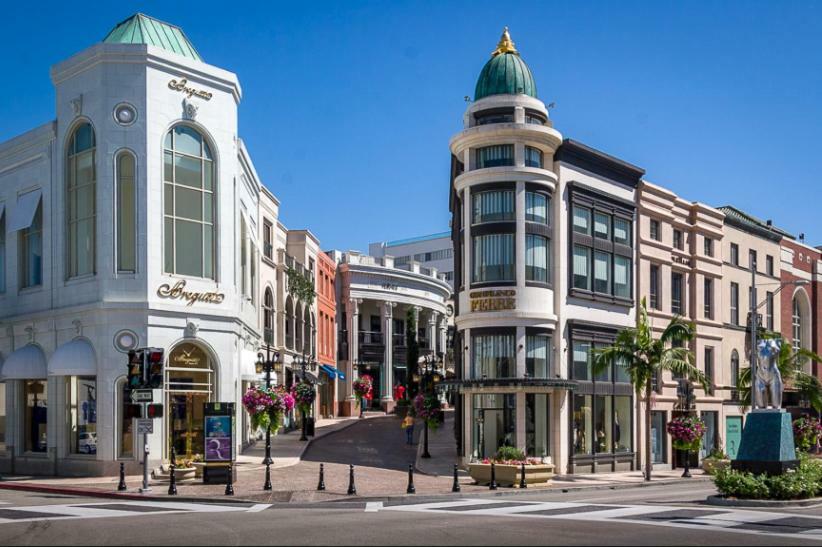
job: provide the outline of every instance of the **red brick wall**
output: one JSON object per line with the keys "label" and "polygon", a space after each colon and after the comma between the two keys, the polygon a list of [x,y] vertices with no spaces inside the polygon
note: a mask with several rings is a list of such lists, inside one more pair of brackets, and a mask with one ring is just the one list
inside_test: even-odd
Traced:
{"label": "red brick wall", "polygon": [[[812,281],[807,285],[802,286],[811,299],[811,349],[818,354],[822,353],[822,283]],[[792,250],[794,254],[792,266],[796,270],[806,272],[812,275],[816,268],[817,261],[822,259],[822,252],[800,245],[788,239],[783,239],[782,246]],[[788,340],[792,339],[793,295],[795,291],[795,286],[787,286],[781,293],[780,303],[781,307],[781,333]],[[781,277],[781,282],[795,281],[801,278],[786,271],[783,266]],[[814,363],[814,373],[822,379],[822,364]],[[810,264],[806,259],[810,255]]]}

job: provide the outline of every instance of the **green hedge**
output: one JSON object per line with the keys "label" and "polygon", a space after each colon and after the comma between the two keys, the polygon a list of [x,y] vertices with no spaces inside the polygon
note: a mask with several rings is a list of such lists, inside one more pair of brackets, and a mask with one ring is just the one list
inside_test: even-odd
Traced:
{"label": "green hedge", "polygon": [[803,457],[797,469],[778,476],[755,475],[751,473],[735,471],[729,468],[719,471],[714,478],[715,485],[723,496],[744,499],[772,499],[785,500],[811,498],[822,494],[822,463],[807,457]]}

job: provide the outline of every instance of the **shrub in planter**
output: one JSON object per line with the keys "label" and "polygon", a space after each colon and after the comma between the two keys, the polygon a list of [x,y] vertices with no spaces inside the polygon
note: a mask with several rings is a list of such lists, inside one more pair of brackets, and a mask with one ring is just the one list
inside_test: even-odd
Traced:
{"label": "shrub in planter", "polygon": [[798,468],[780,475],[769,477],[765,475],[759,475],[727,469],[718,471],[714,480],[717,488],[723,496],[744,499],[775,499],[784,500],[808,498],[818,496],[822,491],[822,464],[807,457],[803,457]]}
{"label": "shrub in planter", "polygon": [[769,494],[769,490],[764,476],[759,476],[726,468],[718,471],[714,480],[718,491],[724,496],[745,499],[760,499],[767,498]]}
{"label": "shrub in planter", "polygon": [[494,458],[495,462],[500,462],[515,461],[520,462],[526,460],[525,453],[521,450],[511,446],[501,446],[498,450]]}
{"label": "shrub in planter", "polygon": [[702,467],[705,472],[710,475],[714,475],[720,470],[726,468],[730,465],[730,460],[726,454],[720,449],[714,448],[707,457],[702,460]]}

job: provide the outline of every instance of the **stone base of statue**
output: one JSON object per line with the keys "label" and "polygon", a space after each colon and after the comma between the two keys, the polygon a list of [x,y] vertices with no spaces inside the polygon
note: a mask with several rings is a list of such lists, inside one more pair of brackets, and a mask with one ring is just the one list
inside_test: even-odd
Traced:
{"label": "stone base of statue", "polygon": [[743,431],[739,450],[736,459],[732,461],[732,469],[750,472],[756,474],[779,475],[790,469],[797,467],[798,461],[795,449],[791,415],[783,409],[757,409],[748,414]]}

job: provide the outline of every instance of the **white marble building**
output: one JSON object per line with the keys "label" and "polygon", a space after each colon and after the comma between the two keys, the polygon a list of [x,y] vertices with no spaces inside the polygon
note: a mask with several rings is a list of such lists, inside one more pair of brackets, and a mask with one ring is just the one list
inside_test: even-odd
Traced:
{"label": "white marble building", "polygon": [[[238,110],[242,93],[236,74],[205,63],[179,28],[139,14],[118,24],[104,40],[51,67],[56,96],[56,119],[0,145],[0,216],[4,278],[0,303],[0,376],[5,394],[5,430],[0,462],[1,472],[59,474],[113,473],[121,460],[134,468],[143,454],[132,421],[123,414],[123,391],[128,349],[153,346],[167,349],[164,390],[165,415],[148,438],[152,463],[167,457],[171,441],[181,454],[201,451],[203,401],[239,402],[243,380],[255,379],[254,361],[260,333],[259,286],[258,202],[261,184],[238,132]],[[242,433],[235,438],[236,448],[244,441]]]}

